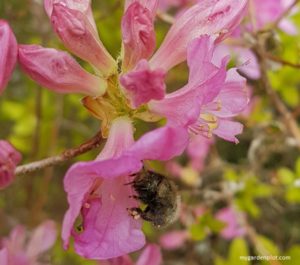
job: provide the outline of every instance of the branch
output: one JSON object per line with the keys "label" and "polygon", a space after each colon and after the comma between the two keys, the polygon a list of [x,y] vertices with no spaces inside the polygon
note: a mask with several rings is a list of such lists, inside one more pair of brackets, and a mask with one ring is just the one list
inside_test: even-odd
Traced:
{"label": "branch", "polygon": [[280,64],[288,66],[294,68],[300,68],[300,64],[291,62],[281,58],[275,56],[269,53],[265,53],[264,56],[273,61],[276,62],[280,63]]}
{"label": "branch", "polygon": [[298,126],[297,122],[292,114],[281,100],[277,93],[276,92],[272,87],[270,81],[268,77],[267,68],[267,64],[265,55],[266,53],[264,46],[264,42],[257,37],[257,44],[254,48],[254,51],[257,55],[260,67],[261,75],[261,80],[264,88],[271,101],[274,105],[276,109],[282,117],[284,123],[291,135],[293,136],[297,143],[297,145],[300,149],[300,130]]}
{"label": "branch", "polygon": [[64,151],[59,155],[47,158],[27,164],[23,165],[17,167],[15,171],[15,175],[23,175],[35,172],[43,169],[47,167],[49,167],[63,163],[71,159],[83,154],[96,148],[99,147],[103,140],[103,139],[100,132],[95,135],[95,136],[79,146]]}

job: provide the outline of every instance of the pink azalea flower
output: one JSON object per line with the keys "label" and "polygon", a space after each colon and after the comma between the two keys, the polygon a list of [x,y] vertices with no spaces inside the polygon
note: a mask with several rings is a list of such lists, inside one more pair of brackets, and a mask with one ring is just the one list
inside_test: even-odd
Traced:
{"label": "pink azalea flower", "polygon": [[45,221],[32,232],[30,236],[29,240],[26,232],[24,226],[17,226],[11,233],[9,237],[2,240],[2,247],[3,247],[0,251],[0,265],[49,265],[38,261],[39,256],[43,253],[50,249],[54,244],[56,240],[56,229],[54,221]]}
{"label": "pink azalea flower", "polygon": [[17,58],[17,44],[16,39],[10,27],[6,21],[0,19],[0,94],[2,93],[6,86],[9,80],[15,66]]}
{"label": "pink azalea flower", "polygon": [[245,233],[245,229],[241,226],[239,221],[239,217],[241,213],[238,212],[231,207],[227,207],[227,208],[220,209],[215,216],[217,219],[225,223],[226,227],[221,231],[221,235],[224,239],[228,239],[229,240],[234,238],[237,237],[243,236]]}
{"label": "pink azalea flower", "polygon": [[137,261],[133,262],[131,258],[127,255],[123,255],[123,256],[104,261],[101,261],[100,265],[159,265],[162,263],[162,259],[161,252],[159,246],[158,246],[154,244],[149,244],[142,252]]}
{"label": "pink azalea flower", "polygon": [[[122,38],[123,42],[121,56],[118,60],[114,60],[104,47],[99,37],[92,14],[89,0],[44,0],[46,11],[51,20],[54,29],[67,48],[77,56],[91,64],[95,69],[95,75],[86,72],[66,53],[56,51],[52,49],[47,49],[34,45],[22,45],[19,49],[19,60],[22,67],[28,75],[42,85],[60,93],[81,93],[91,96],[101,96],[106,94],[107,89],[114,91],[121,89],[130,102],[132,108],[136,108],[152,99],[163,99],[165,92],[164,76],[166,72],[174,66],[185,60],[187,44],[193,39],[205,33],[218,35],[218,41],[225,37],[233,28],[237,26],[243,15],[248,0],[206,0],[188,10],[178,18],[167,35],[162,45],[152,57],[156,44],[155,40],[154,23],[155,16],[158,5],[158,0],[129,0],[125,1],[125,11],[122,21]],[[118,73],[117,62],[121,62],[121,73]],[[117,79],[112,85],[112,80],[120,75],[120,84]],[[117,90],[109,87],[116,86]],[[176,42],[176,49],[173,48]]]}
{"label": "pink azalea flower", "polygon": [[188,85],[166,96],[163,100],[157,101],[152,100],[149,104],[149,109],[155,113],[166,117],[169,123],[175,126],[183,126],[188,127],[191,132],[195,134],[200,134],[209,137],[214,134],[226,140],[238,143],[236,136],[242,132],[243,127],[240,123],[229,120],[244,110],[249,101],[246,89],[246,80],[239,75],[235,69],[226,70],[228,59],[226,56],[221,59],[214,57],[215,46],[212,39],[207,35],[193,41],[188,49],[188,62],[190,73]]}
{"label": "pink azalea flower", "polygon": [[8,142],[3,140],[0,140],[0,189],[6,188],[8,186],[14,181],[15,176],[14,172],[17,164],[21,161],[22,157],[20,153]]}
{"label": "pink azalea flower", "polygon": [[165,234],[161,236],[159,241],[161,246],[165,249],[171,250],[179,248],[183,246],[185,242],[189,239],[189,235],[188,231],[182,231],[178,230],[180,231],[172,231]]}
{"label": "pink azalea flower", "polygon": [[193,135],[189,144],[187,148],[187,154],[189,158],[189,163],[193,169],[198,170],[196,171],[200,172],[204,169],[205,160],[210,150],[211,145],[213,144],[213,140],[202,136],[203,135]]}
{"label": "pink azalea flower", "polygon": [[[178,64],[186,60],[186,50],[189,42],[203,34],[217,35],[217,42],[226,37],[238,24],[242,18],[246,7],[247,1],[218,1],[220,0],[210,1],[207,0],[195,5],[184,12],[177,18],[167,34],[162,44],[150,59],[148,68],[145,61],[137,63],[133,69],[123,69],[125,72],[129,70],[131,71],[122,75],[120,81],[126,94],[134,108],[147,102],[152,99],[162,99],[165,92],[164,77],[166,72]],[[148,26],[148,34],[143,33],[142,36],[147,35],[153,32]],[[140,63],[143,65],[142,72]],[[135,51],[131,49],[131,54]],[[144,57],[139,60],[147,59]],[[135,91],[134,95],[131,91]]]}
{"label": "pink azalea flower", "polygon": [[[112,125],[106,145],[95,161],[77,163],[70,168],[65,176],[64,183],[65,189],[68,195],[69,209],[66,214],[63,223],[62,236],[65,248],[68,247],[70,235],[74,237],[75,250],[79,254],[87,258],[98,259],[107,259],[120,256],[142,248],[145,243],[145,239],[141,229],[141,221],[133,219],[127,212],[127,208],[138,206],[136,200],[129,197],[133,194],[132,186],[123,184],[130,182],[130,175],[140,171],[142,168],[142,160],[148,159],[152,160],[156,159],[163,160],[169,159],[173,156],[181,153],[187,144],[188,138],[185,130],[180,130],[169,127],[164,127],[153,131],[145,135],[134,143],[133,134],[133,128],[130,119],[126,117],[122,117],[115,120]],[[73,228],[74,222],[80,214],[82,218],[82,232],[76,232]]]}

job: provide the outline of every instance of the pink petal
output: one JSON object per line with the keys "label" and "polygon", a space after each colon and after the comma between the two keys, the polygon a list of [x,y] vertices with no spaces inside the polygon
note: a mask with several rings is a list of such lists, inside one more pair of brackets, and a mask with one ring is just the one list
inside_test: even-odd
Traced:
{"label": "pink petal", "polygon": [[140,256],[136,263],[136,265],[158,265],[162,264],[162,258],[161,251],[159,246],[154,244],[149,244],[143,251]]}
{"label": "pink petal", "polygon": [[136,65],[139,60],[144,59],[148,59],[152,54],[155,48],[156,41],[155,37],[154,24],[154,17],[150,10],[145,7],[138,2],[135,2],[129,6],[124,15],[122,19],[122,35],[124,51],[124,58],[122,66],[124,70],[132,69]]}
{"label": "pink petal", "polygon": [[57,3],[67,7],[67,8],[79,11],[85,15],[86,15],[90,23],[93,27],[97,33],[97,29],[95,21],[93,17],[91,6],[91,0],[44,0],[44,7],[47,14],[50,19],[52,14],[53,9],[53,5]]}
{"label": "pink petal", "polygon": [[226,1],[214,0],[204,0],[200,3],[195,5],[182,14],[175,22],[169,31],[161,46],[149,62],[153,68],[162,68],[167,71],[168,70],[186,59],[186,50],[188,45],[191,40],[205,34],[219,34],[218,41],[226,36],[238,25],[242,18],[247,5],[248,0],[230,0]]}
{"label": "pink petal", "polygon": [[168,126],[163,127],[147,133],[138,140],[133,146],[129,148],[127,154],[134,156],[141,160],[168,160],[174,157],[179,155],[183,152],[187,145],[189,140],[187,130],[183,128],[179,127],[176,128]]}
{"label": "pink petal", "polygon": [[3,140],[0,140],[0,189],[6,188],[7,187],[14,181],[15,177],[15,176],[14,172],[17,165],[21,161],[22,157],[20,153],[8,142]]}
{"label": "pink petal", "polygon": [[243,129],[243,125],[241,123],[223,119],[219,119],[218,123],[218,127],[213,131],[214,134],[228,141],[229,141],[233,142],[237,144],[239,142],[237,138],[235,136],[242,133]]}
{"label": "pink petal", "polygon": [[134,140],[133,136],[134,130],[132,122],[129,118],[125,116],[126,117],[120,117],[116,119],[113,121],[110,129],[109,136],[105,145],[100,154],[98,155],[97,160],[102,160],[120,156],[124,151],[134,144]]}
{"label": "pink petal", "polygon": [[195,135],[191,137],[191,139],[187,148],[187,153],[190,159],[190,163],[193,169],[197,170],[199,172],[204,168],[206,159],[210,150],[211,146],[213,143],[212,139],[211,139],[204,137],[200,134],[199,135]]}
{"label": "pink petal", "polygon": [[110,180],[105,180],[101,185],[101,199],[92,201],[91,200],[89,208],[83,216],[83,232],[74,236],[75,242],[75,249],[77,253],[87,258],[98,259],[107,259],[117,257],[137,250],[143,247],[145,240],[141,227],[141,222],[136,220],[129,215],[127,209],[136,206],[136,202],[129,197],[132,193],[131,187],[123,184],[128,182],[129,178],[120,177]]}
{"label": "pink petal", "polygon": [[198,90],[188,89],[189,87],[188,85],[177,91],[167,95],[164,99],[159,101],[153,100],[148,104],[149,110],[154,113],[167,118],[168,122],[171,126],[181,126],[186,127],[196,121],[200,113],[201,102],[201,98]]}
{"label": "pink petal", "polygon": [[3,265],[9,265],[8,260],[8,252],[6,248],[4,248],[0,250],[0,264]]}
{"label": "pink petal", "polygon": [[158,4],[159,0],[126,0],[125,3],[125,13],[130,6],[131,5],[137,2],[138,3],[146,8],[150,11],[151,11],[152,15],[155,16],[158,6]]}
{"label": "pink petal", "polygon": [[0,19],[0,94],[2,93],[6,86],[10,78],[16,63],[17,57],[17,44],[16,39],[10,27],[6,21]]}
{"label": "pink petal", "polygon": [[64,43],[66,47],[76,55],[82,59],[87,61],[99,69],[102,74],[106,76],[110,75],[115,69],[115,61],[107,51],[100,40],[97,33],[91,24],[86,16],[80,11],[68,8],[60,4],[54,4],[52,13],[51,17],[51,21],[54,29]]}
{"label": "pink petal", "polygon": [[[134,220],[128,213],[126,209],[133,207],[135,202],[128,196],[133,194],[131,186],[123,184],[129,182],[128,176],[139,171],[142,167],[141,160],[135,157],[127,155],[119,155],[132,144],[133,140],[132,136],[133,132],[131,121],[127,118],[118,118],[113,122],[107,143],[97,161],[76,163],[68,171],[64,180],[64,185],[65,189],[68,194],[68,201],[70,206],[65,216],[63,224],[62,235],[65,247],[67,247],[70,235],[75,221],[86,202],[90,205],[83,210],[83,225],[84,231],[78,235],[74,233],[76,251],[81,255],[90,258],[107,259],[119,256],[136,250],[142,247],[145,242],[144,236],[141,230],[141,226],[140,221]],[[96,181],[99,183],[98,197],[91,199],[87,202],[87,197]]]}
{"label": "pink petal", "polygon": [[238,47],[240,48],[234,48],[234,53],[236,53],[238,58],[237,58],[239,63],[243,65],[238,69],[242,72],[248,77],[255,80],[260,78],[260,71],[257,59],[255,54],[249,49],[242,48]]}
{"label": "pink petal", "polygon": [[127,95],[131,102],[132,107],[136,108],[141,105],[146,103],[152,99],[156,99],[158,100],[164,98],[166,86],[164,81],[165,77],[165,72],[159,69],[152,71],[149,67],[147,60],[141,60],[133,71],[128,73],[121,76],[120,81]]}
{"label": "pink petal", "polygon": [[37,45],[19,45],[19,61],[23,70],[33,79],[41,85],[59,93],[80,93],[93,96],[98,96],[104,94],[106,90],[107,84],[105,80],[91,74],[84,70],[68,53],[51,49],[47,49]]}
{"label": "pink petal", "polygon": [[[239,75],[236,69],[232,68],[227,73],[226,81],[223,87],[216,99],[216,101],[220,102],[221,109],[216,111],[208,111],[211,113],[219,117],[226,118],[235,116],[244,111],[247,106],[249,102],[249,98],[248,93],[246,87],[246,79]],[[207,108],[208,106],[204,107]]]}
{"label": "pink petal", "polygon": [[134,265],[133,261],[131,259],[128,255],[122,255],[124,256],[117,257],[112,259],[106,260],[101,261],[101,265]]}
{"label": "pink petal", "polygon": [[203,104],[210,102],[219,94],[224,83],[226,76],[226,68],[229,60],[229,56],[224,56],[220,58],[217,66],[214,61],[215,50],[215,46],[213,42],[213,38],[207,35],[204,35],[199,38],[195,39],[189,44],[187,54],[188,65],[190,70],[188,87],[199,90],[201,94],[203,100]]}
{"label": "pink petal", "polygon": [[299,31],[296,25],[287,19],[282,19],[280,23],[279,24],[280,29],[284,31],[285,32],[290,35],[295,36],[300,33],[299,32]]}
{"label": "pink petal", "polygon": [[169,250],[173,250],[182,247],[188,238],[188,232],[186,231],[173,231],[165,234],[160,237],[160,244],[163,248]]}
{"label": "pink petal", "polygon": [[187,54],[188,63],[190,71],[189,82],[186,86],[166,96],[163,100],[157,101],[152,101],[148,104],[151,111],[162,116],[166,117],[171,124],[179,126],[187,126],[194,123],[199,117],[202,104],[205,104],[213,100],[219,93],[224,83],[226,76],[226,66],[228,61],[227,57],[223,58],[220,68],[212,63],[214,52],[214,46],[210,36],[205,35],[192,41],[188,48]]}
{"label": "pink petal", "polygon": [[240,214],[237,212],[231,207],[227,207],[222,209],[217,212],[216,217],[217,219],[226,223],[227,225],[221,232],[221,236],[226,239],[230,240],[236,237],[242,236],[245,234],[245,230],[239,223]]}
{"label": "pink petal", "polygon": [[35,257],[51,248],[54,244],[56,240],[57,235],[56,230],[56,226],[55,222],[49,220],[44,222],[35,229],[27,246],[27,253],[28,257],[34,258]]}
{"label": "pink petal", "polygon": [[[68,196],[69,208],[64,219],[62,231],[62,236],[65,248],[68,247],[69,238],[75,221],[79,215],[86,196],[94,184],[96,180],[102,181],[102,186],[106,181],[109,185],[117,177],[119,182],[121,176],[126,176],[138,172],[142,167],[141,161],[140,161],[135,158],[127,156],[123,156],[119,158],[112,158],[107,160],[77,163],[72,166],[68,171],[64,179],[64,186]],[[101,252],[99,249],[99,255],[103,255],[103,259],[107,259],[113,257],[106,252]],[[123,179],[121,189],[124,185],[123,184],[127,181]],[[103,201],[102,203],[103,207],[106,207]],[[137,233],[138,239],[141,236]],[[112,184],[111,189],[114,188]],[[104,201],[108,203],[111,201]],[[121,252],[118,256],[122,255]],[[126,196],[129,196],[127,192]],[[81,248],[85,248],[82,245]],[[116,198],[118,197],[114,194]]]}

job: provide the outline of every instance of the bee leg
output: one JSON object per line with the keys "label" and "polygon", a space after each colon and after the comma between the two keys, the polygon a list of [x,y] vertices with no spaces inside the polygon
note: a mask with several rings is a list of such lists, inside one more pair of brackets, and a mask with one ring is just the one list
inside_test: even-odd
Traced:
{"label": "bee leg", "polygon": [[135,182],[133,181],[126,183],[123,184],[126,185],[131,185]]}
{"label": "bee leg", "polygon": [[141,198],[139,196],[135,195],[132,195],[127,197],[132,198],[137,200],[140,200]]}

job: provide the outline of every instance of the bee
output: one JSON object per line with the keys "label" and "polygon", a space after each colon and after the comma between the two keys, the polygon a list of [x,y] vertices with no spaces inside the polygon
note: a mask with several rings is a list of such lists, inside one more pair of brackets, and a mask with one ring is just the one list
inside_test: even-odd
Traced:
{"label": "bee", "polygon": [[179,211],[180,201],[180,197],[177,193],[177,188],[175,184],[170,180],[166,177],[158,173],[145,169],[140,172],[134,175],[135,177],[133,181],[129,183],[133,188],[137,195],[131,196],[133,198],[147,205],[143,211],[141,208],[133,208],[127,209],[129,213],[132,217],[136,219],[141,218],[147,221],[152,222],[154,226],[158,227],[165,226],[172,223],[177,219]]}

